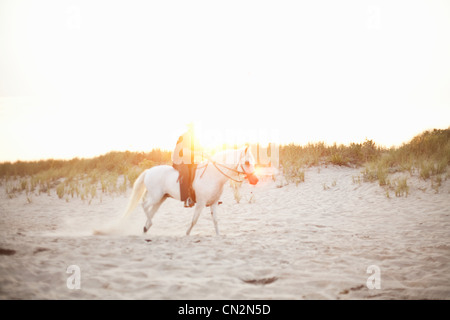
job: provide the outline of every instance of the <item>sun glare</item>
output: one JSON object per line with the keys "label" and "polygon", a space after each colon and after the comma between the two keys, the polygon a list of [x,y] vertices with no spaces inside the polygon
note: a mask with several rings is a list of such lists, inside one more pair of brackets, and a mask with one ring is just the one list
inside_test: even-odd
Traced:
{"label": "sun glare", "polygon": [[[366,138],[384,146],[400,145],[424,130],[449,127],[450,111],[450,59],[450,20],[448,4],[414,3],[403,1],[379,4],[379,10],[370,10],[362,1],[346,7],[329,0],[326,5],[294,2],[280,6],[257,2],[243,2],[236,11],[233,6],[214,5],[206,11],[199,5],[177,2],[178,10],[167,4],[150,2],[132,6],[106,1],[74,2],[67,6],[62,1],[30,2],[27,8],[15,1],[0,4],[0,29],[6,37],[0,36],[0,133],[1,161],[30,160],[45,158],[91,157],[113,150],[147,151],[157,147],[172,151],[188,123],[193,122],[197,130],[198,144],[209,154],[226,147],[239,147],[246,143],[305,144],[309,142],[342,143],[363,142]],[[376,12],[381,16],[375,21],[369,12]]]}

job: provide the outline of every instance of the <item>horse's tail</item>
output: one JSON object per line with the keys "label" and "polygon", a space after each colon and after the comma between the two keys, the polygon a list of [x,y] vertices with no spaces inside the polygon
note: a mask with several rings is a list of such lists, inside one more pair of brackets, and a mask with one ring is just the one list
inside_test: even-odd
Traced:
{"label": "horse's tail", "polygon": [[146,171],[143,171],[139,176],[134,183],[132,193],[129,201],[124,215],[122,219],[123,219],[127,218],[136,207],[139,201],[143,196],[146,190],[145,184],[144,183],[144,179]]}

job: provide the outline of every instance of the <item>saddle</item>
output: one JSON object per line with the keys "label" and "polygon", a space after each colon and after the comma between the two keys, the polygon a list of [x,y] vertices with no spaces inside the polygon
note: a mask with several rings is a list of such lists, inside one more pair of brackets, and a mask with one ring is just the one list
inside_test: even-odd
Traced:
{"label": "saddle", "polygon": [[177,182],[179,182],[180,188],[180,200],[184,202],[189,196],[195,205],[196,201],[195,191],[192,186],[192,182],[194,181],[197,165],[198,164],[186,164],[183,163],[179,164],[173,164],[173,167],[179,172],[179,176]]}

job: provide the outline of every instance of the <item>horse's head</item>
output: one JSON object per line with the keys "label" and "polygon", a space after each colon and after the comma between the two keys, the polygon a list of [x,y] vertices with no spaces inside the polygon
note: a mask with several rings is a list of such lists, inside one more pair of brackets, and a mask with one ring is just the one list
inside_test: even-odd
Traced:
{"label": "horse's head", "polygon": [[249,183],[252,185],[256,185],[257,184],[259,180],[255,174],[255,161],[253,156],[248,146],[246,146],[243,152],[243,154],[241,158],[241,162],[240,167]]}

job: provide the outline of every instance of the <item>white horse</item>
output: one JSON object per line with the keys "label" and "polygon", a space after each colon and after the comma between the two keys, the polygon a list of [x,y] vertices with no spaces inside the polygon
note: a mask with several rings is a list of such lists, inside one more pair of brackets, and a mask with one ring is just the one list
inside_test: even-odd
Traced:
{"label": "white horse", "polygon": [[[216,154],[211,158],[199,164],[196,170],[195,178],[192,185],[196,195],[196,203],[192,221],[186,233],[188,236],[196,223],[205,205],[210,207],[215,229],[217,235],[219,235],[219,231],[217,219],[217,208],[219,199],[223,191],[224,184],[230,179],[237,181],[242,181],[247,178],[249,183],[255,185],[258,181],[254,168],[255,161],[253,156],[247,147],[239,149],[227,150]],[[140,199],[145,195],[142,205],[147,217],[147,220],[143,230],[145,234],[152,225],[152,219],[157,211],[165,200],[170,197],[180,201],[180,186],[178,180],[179,172],[171,166],[165,165],[159,165],[146,170],[138,177],[134,184],[132,193],[125,213],[124,218],[128,217],[136,207]]]}

